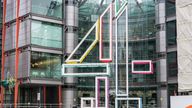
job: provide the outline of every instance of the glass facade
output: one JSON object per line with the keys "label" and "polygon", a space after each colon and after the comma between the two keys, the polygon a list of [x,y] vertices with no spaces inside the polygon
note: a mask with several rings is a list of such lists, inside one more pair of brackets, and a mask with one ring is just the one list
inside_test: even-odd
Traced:
{"label": "glass facade", "polygon": [[[167,71],[168,79],[176,79],[177,81],[178,74],[178,70],[177,49],[176,51],[172,51],[167,53]],[[177,18],[176,20],[172,20],[167,22],[166,25],[166,33],[167,47],[170,48],[176,48],[177,46],[177,26],[176,22]],[[176,8],[175,3],[176,5],[176,0],[167,0],[166,3],[166,14],[167,18],[175,17],[176,15]],[[178,85],[175,81],[175,83],[168,84],[168,107],[172,107],[170,105],[170,96],[177,96],[178,94]]]}
{"label": "glass facade", "polygon": [[[30,46],[31,45],[42,48],[48,48],[54,50],[55,48],[60,50],[63,48],[62,35],[62,25],[47,22],[43,21],[34,20],[27,17],[26,17],[20,21],[19,32],[19,38],[18,47],[22,47]],[[22,48],[22,50],[20,54],[19,55],[19,78],[29,77],[30,76],[34,77],[55,78],[60,78],[61,59],[61,55],[45,53],[41,53],[39,52],[38,54],[34,52],[30,53],[30,51],[26,51]],[[16,18],[15,13],[16,15],[16,0],[7,0],[6,13],[6,22],[10,22],[6,27],[5,46],[5,50],[6,52],[10,52],[10,54],[8,53],[5,58],[5,69],[10,72],[13,76],[15,72],[11,66],[14,66],[15,60],[15,56],[14,52],[16,47],[16,24],[14,20]],[[47,16],[50,18],[55,18],[62,19],[63,4],[63,0],[40,0],[42,1],[36,0],[20,0],[20,3],[19,16],[22,16],[27,14],[31,12],[33,13],[40,14],[43,16]],[[30,58],[31,60],[31,66],[26,64],[30,64]],[[40,65],[41,69],[37,70],[37,69]],[[33,61],[37,59],[34,58],[38,58],[38,61]],[[30,70],[30,66],[31,68],[31,73]],[[24,67],[21,66],[26,66]],[[38,74],[37,76],[35,75]]]}
{"label": "glass facade", "polygon": [[[30,60],[30,52],[28,51],[23,50],[20,54],[19,57],[19,65],[18,70],[19,68],[18,74],[18,78],[25,78],[29,77],[29,74],[28,74],[30,70],[29,71],[30,67],[30,64],[29,66]],[[6,54],[5,59],[5,63],[4,67],[6,75],[5,73],[5,79],[8,78],[14,78],[15,74],[15,53],[8,53],[10,54]]]}
{"label": "glass facade", "polygon": [[[38,103],[37,98],[37,93],[40,93],[41,100],[40,100],[42,104],[44,99],[45,101],[46,100],[47,103],[49,103],[49,107],[54,107],[58,106],[54,104],[57,103],[57,95],[54,94],[55,93],[57,94],[57,88],[56,86],[52,86],[46,87],[46,96],[47,96],[45,100],[43,94],[44,93],[43,91],[43,87],[36,86],[30,87],[31,86],[27,86],[25,87],[21,87],[20,91],[19,95],[20,93],[20,101],[21,103],[25,103],[25,106],[28,107],[35,107],[39,104],[36,103]],[[42,107],[44,106],[42,105],[41,105]]]}
{"label": "glass facade", "polygon": [[[53,48],[61,49],[63,48],[62,43],[62,26],[57,24],[44,22],[32,20],[26,19],[20,23],[19,38],[19,47],[24,47],[22,46],[30,45],[30,44],[42,47]],[[7,26],[6,32],[5,43],[5,51],[11,50],[15,48],[15,41],[16,25],[17,24],[13,23],[9,25],[11,26]]]}
{"label": "glass facade", "polygon": [[[19,36],[19,44],[18,46],[20,47],[25,46],[30,44],[30,20],[24,20],[20,23]],[[16,23],[13,23],[8,26],[6,28],[5,44],[5,51],[13,50],[16,46],[16,42],[15,44],[16,38],[15,39],[16,31]]]}
{"label": "glass facade", "polygon": [[5,51],[11,50],[15,48],[16,47],[15,44],[15,38],[16,28],[16,24],[15,23],[11,23],[13,24],[9,24],[11,25],[6,27],[6,31],[5,44]]}
{"label": "glass facade", "polygon": [[[129,14],[129,20],[128,18],[129,24],[128,30],[129,38],[129,55],[128,53],[129,60],[129,64],[132,64],[131,63],[132,60],[153,60],[154,69],[154,73],[152,74],[147,75],[137,74],[132,74],[131,71],[131,65],[130,65],[129,66],[129,85],[130,89],[129,96],[132,97],[142,97],[143,108],[153,108],[157,107],[157,90],[156,77],[158,72],[156,70],[156,63],[155,61],[157,56],[156,51],[156,31],[154,25],[155,27],[155,4],[154,0],[143,0],[143,2],[142,3],[138,5],[134,0],[130,0],[129,2],[128,0]],[[143,67],[147,69],[147,66]],[[153,87],[149,87],[150,84]],[[139,68],[141,67],[136,67]],[[140,86],[142,85],[143,87]]]}
{"label": "glass facade", "polygon": [[143,0],[143,2],[139,8],[134,0],[131,0],[128,7],[129,7],[129,28],[128,26],[129,34],[129,56],[130,60],[153,60],[156,56],[156,51],[155,47],[156,43],[155,38],[155,34],[156,32],[154,28],[155,22],[155,4],[153,0]]}
{"label": "glass facade", "polygon": [[52,78],[57,79],[61,78],[61,55],[53,54],[49,53],[37,52],[31,52],[31,67],[30,76],[33,78]]}
{"label": "glass facade", "polygon": [[62,26],[56,24],[44,22],[36,21],[32,21],[31,24],[31,44],[47,47],[58,48],[62,48]]}
{"label": "glass facade", "polygon": [[[53,81],[53,85],[48,84],[50,87],[46,87],[46,102],[50,104],[58,103],[58,95],[53,94],[58,92],[58,82],[60,85],[61,71],[62,58],[63,42],[63,23],[62,25],[63,17],[63,0],[20,0],[19,17],[19,39],[18,45],[19,49],[18,78],[21,82],[19,85],[19,103],[26,104],[30,107],[35,104],[44,102],[44,89],[42,85],[47,86],[47,81]],[[6,22],[5,45],[5,62],[3,65],[5,72],[4,76],[6,80],[10,78],[15,78],[16,54],[15,56],[16,46],[16,8],[17,8],[16,4],[18,0],[6,0]],[[8,104],[9,103],[14,104],[14,94],[15,96],[14,90],[7,88],[4,95],[4,103]],[[2,9],[0,4],[0,37],[1,35],[2,13],[3,9]],[[41,100],[39,103],[37,100],[37,93],[41,93]],[[33,83],[34,80],[41,80],[41,85],[36,84]],[[0,0],[0,2],[4,0]],[[25,85],[22,84],[25,83]]]}
{"label": "glass facade", "polygon": [[[63,2],[70,6],[77,4],[73,2],[84,1],[79,3],[78,32],[78,42],[80,42],[88,31],[94,24],[103,12],[113,0],[81,0],[77,1],[69,0],[21,0],[20,5],[20,11],[19,16],[27,16],[20,21],[19,42],[19,46],[21,50],[19,58],[19,78],[23,78],[28,77],[32,79],[44,80],[61,79],[61,71],[63,60],[63,54],[54,54],[54,52],[47,52],[53,50],[57,53],[58,49],[60,52],[63,50],[65,41],[63,34],[63,24],[52,23],[55,21],[61,21],[64,17],[64,12]],[[142,0],[141,4],[136,3],[135,0],[128,0],[128,57],[129,97],[138,97],[142,98],[143,108],[157,108],[157,97],[159,86],[157,81],[159,74],[157,67],[158,65],[159,55],[164,57],[167,53],[167,66],[168,78],[177,77],[177,52],[166,52],[161,55],[156,52],[156,45],[155,10],[155,0]],[[6,53],[5,62],[5,71],[10,73],[8,74],[14,77],[15,67],[15,47],[16,24],[14,20],[16,16],[16,0],[7,0],[6,22],[10,22],[6,28],[5,49]],[[118,49],[118,57],[119,81],[119,93],[124,92],[126,81],[125,67],[126,65],[126,49],[125,30],[126,32],[125,23],[125,18],[124,13],[118,22]],[[80,97],[95,97],[95,77],[82,77],[77,79],[77,99],[78,104],[80,104]],[[144,74],[132,74],[131,69],[131,60],[153,60],[154,72],[155,73],[146,75]],[[43,97],[43,89],[37,85],[31,88],[25,87],[21,88],[21,103],[29,102],[33,103],[37,103],[37,93],[41,91],[41,97]],[[174,20],[166,23],[166,29],[167,47],[176,46],[176,21]],[[113,108],[115,100],[115,50],[113,50],[113,60],[110,64],[111,68],[110,85],[110,108]],[[108,14],[104,15],[103,26],[104,43],[103,41],[104,48],[103,52],[104,58],[108,58],[109,41],[109,12]],[[79,59],[95,39],[95,29],[94,29],[72,58]],[[99,60],[99,44],[98,42],[84,60],[84,63],[101,63]],[[175,14],[175,3],[170,0],[166,0],[166,18]],[[56,88],[48,88],[49,94],[47,93],[46,102],[55,103],[57,99],[56,95],[52,95],[52,92],[58,92]],[[75,73],[90,72],[102,72],[106,69],[96,68],[75,68]],[[177,85],[175,84],[168,85],[168,95],[174,95]],[[104,99],[104,85],[102,82],[100,86],[101,94],[100,92],[101,99],[100,97],[101,104]],[[115,21],[113,21],[113,49],[115,49]],[[135,67],[135,70],[149,69],[149,65],[142,67]],[[35,17],[28,17],[27,14],[34,15],[41,19],[32,19]],[[33,51],[33,47],[37,49],[41,51]],[[129,105],[135,107],[134,102]],[[75,30],[66,33],[77,32]],[[50,99],[55,98],[54,102]],[[70,27],[69,28],[75,29],[77,28]],[[45,21],[40,21],[45,19]]]}
{"label": "glass facade", "polygon": [[7,3],[6,6],[6,22],[10,21],[16,18],[16,0],[7,0],[6,3]]}
{"label": "glass facade", "polygon": [[105,0],[101,6],[100,5],[100,1],[98,0],[88,0],[84,3],[80,4],[79,11],[79,19],[78,17],[79,23],[79,33],[78,33],[80,37],[79,36],[80,40],[81,40],[81,39],[88,31],[93,25],[96,21],[98,19],[99,15],[101,15],[106,8],[108,7],[109,3],[111,3],[112,0]]}
{"label": "glass facade", "polygon": [[[85,35],[91,27],[92,27],[99,17],[101,15],[111,2],[113,0],[104,0],[102,4],[100,4],[100,1],[96,0],[88,0],[84,3],[80,3],[79,12],[79,19],[78,17],[79,23],[79,30],[78,34],[79,38],[79,43]],[[78,96],[77,101],[79,105],[80,103],[80,97],[93,97],[95,96],[95,92],[93,92],[95,89],[95,77],[85,77],[87,78],[81,77],[83,78],[78,78],[78,82],[77,86],[78,90]],[[97,43],[95,47],[91,51],[85,59],[84,62],[91,63],[100,63],[99,58],[99,43]],[[86,47],[81,47],[80,51],[83,51],[87,50]],[[103,98],[104,100],[104,92],[103,93],[102,91],[100,96],[102,100]],[[91,41],[87,39],[85,43],[89,44],[94,40],[91,40]],[[109,26],[109,24],[107,24],[107,19],[105,17],[106,24],[103,26]],[[95,36],[95,31],[92,31],[91,35]],[[78,72],[81,72],[85,70],[79,69],[78,68]],[[99,86],[103,89],[100,90],[103,91],[104,85]],[[103,31],[104,35],[106,33],[107,35],[108,31]],[[95,70],[97,71],[100,69]],[[90,70],[93,71],[95,71],[94,70]],[[102,104],[103,100],[101,102]],[[108,44],[107,42],[106,44]]]}
{"label": "glass facade", "polygon": [[[63,15],[63,0],[20,0],[20,3],[19,16],[27,15],[25,14],[32,13],[37,14],[43,16],[50,17],[48,18],[61,19],[62,21]],[[8,22],[15,19],[16,17],[16,0],[7,0],[6,15],[6,22]]]}
{"label": "glass facade", "polygon": [[4,75],[5,79],[11,77],[13,78],[15,74],[15,54],[13,53],[11,54],[10,54],[6,56],[5,57],[5,62],[4,66],[5,72],[7,74]]}
{"label": "glass facade", "polygon": [[127,54],[128,48],[127,50],[128,46],[127,41],[128,40],[125,34],[127,33],[126,26],[128,25],[128,21],[126,25],[126,18],[127,18],[126,16],[127,14],[125,10],[118,19],[117,22],[117,34],[118,36],[116,41],[117,41],[116,45],[118,54],[114,56],[118,56],[114,59],[118,59],[115,61],[117,61],[116,68],[117,66],[118,75],[117,73],[118,83],[118,88],[120,88],[116,91],[118,91],[118,94],[124,94],[122,93],[126,94],[126,86],[127,82],[126,77],[127,79],[127,73],[126,75],[127,68],[126,70],[127,64],[126,66],[128,56]]}
{"label": "glass facade", "polygon": [[30,11],[31,13],[31,1],[34,1],[32,0],[20,0],[20,5],[19,12],[19,16],[22,16],[28,14]]}
{"label": "glass facade", "polygon": [[[140,87],[138,88],[134,87],[136,88],[130,88],[129,96],[132,97],[142,97],[143,107],[141,108],[158,108],[157,105],[157,97],[158,99],[157,94],[157,88],[155,87],[142,87],[144,88]],[[135,104],[130,105],[134,108]]]}
{"label": "glass facade", "polygon": [[177,61],[177,52],[171,52],[167,53],[167,65],[168,77],[177,77],[178,70]]}
{"label": "glass facade", "polygon": [[30,12],[38,14],[45,16],[54,17],[52,18],[62,19],[63,17],[62,12],[63,14],[62,10],[63,12],[62,4],[63,6],[63,0],[31,0],[32,6],[31,4],[32,8],[32,11]]}
{"label": "glass facade", "polygon": [[176,14],[175,1],[177,0],[166,0],[166,15],[167,17],[171,16],[175,16]]}
{"label": "glass facade", "polygon": [[[19,35],[19,44],[18,42],[19,46],[18,44],[19,47],[25,46],[30,44],[30,39],[31,41],[30,37],[31,37],[30,33],[31,29],[30,22],[31,24],[31,20],[27,19],[23,20],[20,24]],[[15,36],[15,35],[16,34],[12,35]]]}
{"label": "glass facade", "polygon": [[166,29],[167,44],[167,47],[171,47],[176,46],[176,41],[177,35],[176,28],[177,30],[176,25],[176,20],[172,21],[167,22]]}
{"label": "glass facade", "polygon": [[[155,25],[155,4],[154,0],[143,0],[143,2],[139,7],[134,0],[128,0],[128,10],[129,16],[128,20],[129,48],[129,64],[130,64],[132,60],[155,60],[157,56],[156,51],[156,37],[155,32],[156,34]],[[154,61],[154,74],[148,75],[131,74],[131,65],[129,65],[129,80],[130,93],[130,97],[141,97],[143,100],[143,108],[157,107],[157,95],[156,72],[156,64]],[[79,11],[79,36],[79,40],[82,40],[81,36],[84,36],[89,29],[95,22],[99,14],[100,10],[104,10],[103,7],[107,8],[108,4],[103,4],[102,8],[98,9],[97,2],[93,3],[88,0],[87,2],[80,6]],[[94,97],[94,78],[90,77],[91,78],[78,78],[78,97]],[[113,64],[115,60],[112,62],[111,67],[110,88],[110,102],[111,108],[114,104],[115,84],[115,69]],[[121,41],[117,44],[119,45],[118,51],[119,55],[118,55],[121,59],[121,63],[119,64],[120,68],[125,66],[125,51],[121,51],[121,47],[123,49],[125,48],[125,44],[123,40],[126,40],[120,36],[117,38]],[[98,63],[99,47],[98,43],[96,46],[85,59],[84,62],[93,62]],[[123,23],[118,26],[120,34],[119,35],[124,33],[124,28],[123,28],[125,23]],[[105,30],[103,34],[104,35],[108,33],[107,29],[108,23],[106,17],[104,22]],[[123,89],[122,87],[125,82],[125,79],[121,79],[121,83],[119,88]],[[125,22],[125,18],[122,17],[120,22]],[[121,74],[118,78],[122,78],[126,74]],[[113,41],[115,41],[115,34],[113,34]],[[122,73],[126,71],[121,69]],[[150,85],[154,87],[146,87]],[[115,43],[112,47],[115,48]],[[113,53],[113,58],[116,53]],[[139,87],[141,85],[144,87]],[[108,44],[106,40],[106,44]],[[93,7],[95,8],[88,8]],[[82,70],[77,70],[80,71]]]}

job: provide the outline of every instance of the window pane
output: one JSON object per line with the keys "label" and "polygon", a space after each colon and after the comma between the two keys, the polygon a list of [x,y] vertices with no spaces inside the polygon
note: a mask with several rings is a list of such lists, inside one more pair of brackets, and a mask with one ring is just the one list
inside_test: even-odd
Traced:
{"label": "window pane", "polygon": [[29,45],[30,43],[30,20],[26,19],[28,20],[25,20],[20,23],[19,36],[19,44],[18,42],[19,46],[19,47],[26,46],[24,45]]}
{"label": "window pane", "polygon": [[166,14],[167,18],[169,16],[174,16],[176,14],[175,1],[173,0],[166,0]]}
{"label": "window pane", "polygon": [[168,68],[167,66],[168,72],[168,76],[171,77],[176,77],[177,75],[177,69],[178,71],[177,66],[177,53],[175,52],[169,52],[171,53],[167,53],[167,60]]}
{"label": "window pane", "polygon": [[174,20],[175,21],[171,21],[167,23],[167,28],[166,26],[167,31],[166,29],[167,33],[166,31],[167,37],[167,45],[168,47],[176,45],[176,39],[177,35],[176,28],[176,21]]}
{"label": "window pane", "polygon": [[37,21],[32,21],[31,34],[31,43],[36,45],[48,47],[58,48],[62,48],[62,27],[58,25],[50,23],[41,22]]}
{"label": "window pane", "polygon": [[31,57],[31,76],[37,78],[52,78],[57,79],[61,77],[61,56],[59,55],[46,53],[38,52],[32,52]]}
{"label": "window pane", "polygon": [[42,15],[49,16],[61,19],[62,17],[62,0],[32,0],[32,13],[40,14]]}
{"label": "window pane", "polygon": [[20,5],[19,12],[19,16],[22,16],[30,12],[31,7],[31,3],[30,5],[31,1],[29,0],[20,0]]}
{"label": "window pane", "polygon": [[13,23],[8,27],[7,26],[6,31],[5,42],[5,51],[11,50],[15,48],[16,47],[15,44],[16,44],[15,40],[15,36],[16,32],[15,34],[16,30],[16,25],[17,24]]}
{"label": "window pane", "polygon": [[6,3],[6,22],[10,21],[16,18],[16,0],[7,0]]}

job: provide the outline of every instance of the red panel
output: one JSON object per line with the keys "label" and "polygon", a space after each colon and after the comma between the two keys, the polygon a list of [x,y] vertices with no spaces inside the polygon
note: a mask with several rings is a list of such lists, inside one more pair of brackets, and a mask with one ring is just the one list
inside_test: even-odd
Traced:
{"label": "red panel", "polygon": [[[4,49],[5,41],[6,27],[5,23],[6,13],[6,0],[4,0],[3,3],[3,23],[2,38],[2,62],[1,66],[2,64],[1,76],[1,80],[4,80],[4,70],[5,58]],[[1,88],[1,107],[3,107],[4,99],[4,94],[3,96],[4,92],[4,89],[2,85]]]}
{"label": "red panel", "polygon": [[18,91],[19,83],[17,79],[18,77],[18,73],[19,59],[19,50],[18,46],[19,34],[20,25],[19,12],[20,4],[20,0],[16,0],[16,5],[17,3],[16,10],[16,49],[15,60],[16,58],[15,63],[15,77],[16,83],[15,87],[14,100],[14,108],[17,108],[18,96]]}
{"label": "red panel", "polygon": [[46,86],[44,84],[43,89],[43,94],[44,104],[44,108],[46,108]]}
{"label": "red panel", "polygon": [[[112,5],[111,3],[108,7],[103,13],[100,17],[100,34],[99,49],[99,60],[102,62],[109,63],[107,62],[112,62]],[[109,24],[109,51],[108,54],[109,52],[109,57],[108,58],[104,58],[103,55],[104,51],[105,53],[103,46],[103,17],[108,11],[110,15],[109,21],[110,19]]]}
{"label": "red panel", "polygon": [[[154,70],[152,61],[148,60],[139,60],[135,61],[132,61],[132,73],[135,74],[153,74]],[[134,71],[134,65],[139,65],[140,64],[149,64],[149,66],[150,70],[148,71]]]}
{"label": "red panel", "polygon": [[62,91],[61,93],[62,89],[61,85],[59,85],[58,88],[58,100],[59,108],[62,108],[62,104],[61,106],[62,100]]}

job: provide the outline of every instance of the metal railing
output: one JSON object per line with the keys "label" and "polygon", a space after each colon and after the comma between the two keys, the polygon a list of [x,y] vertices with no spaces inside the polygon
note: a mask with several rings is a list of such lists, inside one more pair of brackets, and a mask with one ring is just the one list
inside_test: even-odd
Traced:
{"label": "metal railing", "polygon": [[[64,104],[46,104],[38,103],[40,104],[36,103],[18,103],[17,106],[17,108],[59,108],[60,105],[61,107],[62,108],[63,108]],[[14,104],[12,103],[8,104],[3,104],[3,108],[13,108],[14,106]],[[77,108],[79,107],[75,107],[73,108]]]}

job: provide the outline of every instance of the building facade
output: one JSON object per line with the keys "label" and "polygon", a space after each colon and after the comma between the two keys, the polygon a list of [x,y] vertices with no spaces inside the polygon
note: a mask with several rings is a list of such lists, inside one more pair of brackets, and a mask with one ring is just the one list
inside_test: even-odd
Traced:
{"label": "building facade", "polygon": [[[2,42],[2,20],[3,10],[2,12],[3,8],[3,3],[4,2],[0,1],[0,10],[1,8],[0,13],[0,37],[1,41],[0,39],[1,42],[0,43]],[[1,51],[0,49],[0,53],[1,55]],[[1,44],[0,44],[1,46],[3,45]],[[1,61],[1,60],[0,59],[0,61]]]}
{"label": "building facade", "polygon": [[48,0],[50,1],[40,0],[4,0],[4,11],[6,12],[4,16],[4,27],[5,31],[3,43],[4,43],[3,50],[2,64],[4,73],[1,80],[9,80],[14,79],[16,80],[14,88],[5,88],[3,92],[3,98],[2,102],[6,104],[13,103],[26,103],[31,104],[28,106],[36,105],[37,103],[41,103],[58,104],[62,99],[58,98],[59,92],[61,95],[61,73],[60,71],[63,53],[63,26],[64,22],[63,15],[63,0],[56,1]]}
{"label": "building facade", "polygon": [[[36,0],[3,0],[5,12],[3,26],[5,30],[5,34],[3,35],[2,72],[2,80],[9,80],[13,78],[17,80],[14,88],[1,88],[1,92],[3,99],[1,100],[6,106],[17,102],[17,106],[22,105],[35,106],[39,105],[44,106],[59,106],[65,108],[71,108],[80,105],[80,97],[94,97],[95,81],[94,77],[79,77],[75,78],[71,77],[61,77],[61,71],[62,65],[70,55],[99,17],[112,1],[112,0]],[[142,3],[138,3],[137,0],[128,0],[128,63],[129,76],[128,77],[129,97],[138,97],[142,98],[143,108],[169,108],[169,96],[173,95],[177,95],[177,48],[176,39],[177,35],[176,30],[175,0],[142,0]],[[132,74],[131,69],[131,60],[151,60],[154,66],[154,70],[153,74]],[[115,50],[113,52],[113,59],[110,65],[111,70],[109,95],[110,97],[110,108],[115,106],[115,56]],[[99,43],[94,48],[85,59],[84,62],[89,63],[99,63]],[[80,58],[80,57],[92,40],[92,38],[86,40],[84,46],[75,54],[74,58]],[[75,69],[68,69],[67,72],[71,73],[78,72],[89,71],[91,70]],[[125,70],[121,69],[122,73],[120,76],[120,85],[122,85],[127,81],[123,78]],[[103,30],[106,35],[108,31],[106,27],[110,24],[106,22]],[[118,50],[123,53],[118,56],[125,59],[125,55],[124,51]],[[120,28],[124,26],[125,19],[121,19]],[[125,66],[125,62],[123,60],[118,66]],[[115,30],[113,30],[113,41],[115,41]],[[123,38],[120,46],[124,47]],[[90,71],[100,71],[94,68]],[[101,98],[104,98],[104,93],[101,93]],[[113,27],[115,27],[115,20],[113,20]],[[134,101],[130,103],[134,108]],[[113,44],[113,49],[115,49],[115,43]],[[119,87],[123,89],[123,85]],[[108,43],[106,42],[106,48]]]}

